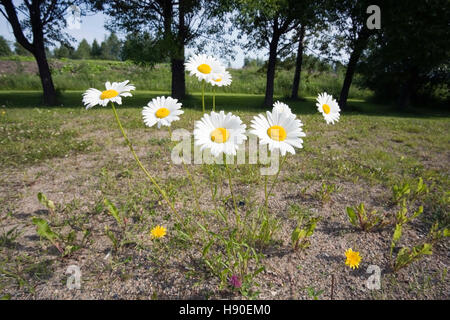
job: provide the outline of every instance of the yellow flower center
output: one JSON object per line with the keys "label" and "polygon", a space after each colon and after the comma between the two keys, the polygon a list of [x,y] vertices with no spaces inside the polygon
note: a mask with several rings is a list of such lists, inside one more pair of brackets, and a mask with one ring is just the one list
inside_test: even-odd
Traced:
{"label": "yellow flower center", "polygon": [[159,118],[163,118],[167,117],[170,113],[169,109],[165,108],[161,108],[156,111],[155,116]]}
{"label": "yellow flower center", "polygon": [[222,80],[222,78],[218,78],[213,80],[216,82],[221,82]]}
{"label": "yellow flower center", "polygon": [[116,90],[110,89],[111,90],[106,90],[101,93],[100,99],[104,100],[105,99],[109,99],[118,96],[119,94]]}
{"label": "yellow flower center", "polygon": [[211,132],[211,139],[213,142],[220,143],[224,143],[228,140],[229,136],[229,132],[227,129],[223,128],[217,128]]}
{"label": "yellow flower center", "polygon": [[325,114],[329,114],[331,109],[330,110],[330,106],[328,104],[324,104],[323,106],[323,110]]}
{"label": "yellow flower center", "polygon": [[267,133],[272,140],[279,141],[283,141],[285,140],[287,135],[285,130],[283,127],[276,125],[272,126],[267,130]]}
{"label": "yellow flower center", "polygon": [[212,70],[212,69],[209,65],[205,64],[202,64],[197,67],[198,71],[199,71],[204,74],[209,74]]}

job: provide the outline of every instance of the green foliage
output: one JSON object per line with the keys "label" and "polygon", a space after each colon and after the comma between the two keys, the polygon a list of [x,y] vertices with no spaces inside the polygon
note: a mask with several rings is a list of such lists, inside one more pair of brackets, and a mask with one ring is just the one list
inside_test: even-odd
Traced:
{"label": "green foliage", "polygon": [[7,40],[2,36],[0,36],[0,56],[9,56],[13,53],[12,52]]}
{"label": "green foliage", "polygon": [[410,193],[410,186],[407,182],[400,186],[398,185],[394,185],[392,189],[393,195],[393,201],[398,204],[399,204],[404,200],[405,200]]}
{"label": "green foliage", "polygon": [[[210,240],[206,242],[202,250],[203,261],[213,274],[219,277],[221,281],[221,287],[227,286],[229,280],[232,275],[238,275],[243,284],[239,290],[243,295],[252,298],[257,296],[259,293],[251,288],[258,285],[253,278],[264,270],[264,268],[260,263],[262,255],[256,252],[255,249],[240,239],[236,230],[232,232],[228,236],[224,236],[219,233],[208,232],[206,228],[200,224],[198,224],[203,231],[209,234]],[[221,250],[211,250],[213,246],[219,247]],[[255,266],[252,270],[248,269],[251,263]]]}
{"label": "green foliage", "polygon": [[319,300],[319,297],[323,294],[325,290],[324,289],[318,290],[311,286],[306,288],[306,291],[309,297],[314,300]]}
{"label": "green foliage", "polygon": [[50,227],[48,223],[45,219],[36,217],[33,217],[32,220],[33,224],[35,225],[37,229],[37,233],[40,237],[45,239],[51,242],[58,250],[62,254],[64,252],[58,240],[60,239],[60,235],[53,231]]}
{"label": "green foliage", "polygon": [[[448,106],[448,94],[444,94],[443,100],[438,97],[433,97],[430,93],[438,89],[448,92],[448,61],[450,61],[450,43],[447,38],[450,15],[448,8],[448,0],[439,0],[428,2],[417,0],[409,1],[407,8],[400,1],[389,1],[384,3],[382,9],[382,26],[370,47],[363,62],[361,70],[364,76],[364,82],[369,88],[374,90],[376,95],[379,100],[397,101],[400,107],[404,108],[417,103],[427,103],[435,108],[436,101]],[[422,43],[418,47],[417,43]]]}
{"label": "green foliage", "polygon": [[334,184],[332,184],[322,183],[321,188],[318,192],[317,195],[321,202],[324,203],[329,202],[331,199],[331,195],[336,192],[339,191],[339,187],[338,187]]}
{"label": "green foliage", "polygon": [[411,249],[406,247],[401,248],[397,255],[396,260],[394,266],[394,271],[397,271],[405,267],[412,262],[421,258],[425,255],[432,255],[432,244],[426,243],[421,245],[415,246]]}
{"label": "green foliage", "polygon": [[110,60],[120,60],[121,49],[122,45],[121,41],[118,39],[117,35],[113,32],[102,42],[101,47],[101,59]]}
{"label": "green foliage", "polygon": [[56,208],[54,202],[48,199],[45,194],[44,194],[40,192],[37,195],[38,201],[43,205],[53,214]]}
{"label": "green foliage", "polygon": [[32,56],[31,52],[30,52],[27,50],[21,45],[17,42],[15,42],[14,45],[14,53],[19,56]]}
{"label": "green foliage", "polygon": [[66,58],[70,58],[74,56],[74,49],[65,44],[61,44],[59,48],[55,48],[53,52],[53,56],[56,58],[61,59]]}
{"label": "green foliage", "polygon": [[405,203],[403,203],[403,204],[399,210],[396,215],[396,223],[399,224],[404,225],[404,224],[409,222],[416,218],[423,213],[423,206],[420,206],[412,215],[408,215],[408,210]]}
{"label": "green foliage", "polygon": [[74,229],[70,231],[65,235],[54,230],[50,225],[48,221],[42,218],[37,217],[33,217],[32,222],[36,227],[36,231],[40,238],[48,241],[57,248],[62,257],[70,256],[75,252],[79,250],[84,245],[85,241],[89,235],[89,231],[85,231],[81,242],[77,242],[77,233]]}
{"label": "green foliage", "polygon": [[394,203],[400,205],[404,202],[408,201],[417,200],[429,192],[429,188],[424,182],[422,177],[419,177],[416,187],[411,186],[409,182],[404,182],[403,184],[397,185],[397,184],[392,187],[392,192],[393,194],[392,199]]}
{"label": "green foliage", "polygon": [[95,38],[92,44],[90,56],[93,58],[91,59],[99,59],[101,57],[102,51],[101,52],[101,47],[97,41]]}
{"label": "green foliage", "polygon": [[108,212],[111,216],[115,217],[114,218],[120,227],[124,225],[124,222],[118,210],[114,204],[109,200],[108,199],[104,199],[104,204],[108,210]]}
{"label": "green foliage", "polygon": [[152,38],[148,32],[142,33],[132,33],[128,34],[123,44],[122,53],[122,60],[130,60],[136,63],[141,64],[155,65],[156,63],[167,62],[168,58],[166,48],[164,48],[164,43],[156,39]]}
{"label": "green foliage", "polygon": [[364,204],[363,202],[358,206],[353,208],[347,206],[346,211],[350,222],[353,226],[358,227],[365,231],[370,231],[376,228],[380,228],[387,224],[384,215],[378,213],[376,210],[366,211]]}
{"label": "green foliage", "polygon": [[87,59],[91,58],[91,48],[88,42],[84,39],[83,38],[74,54],[74,58],[77,59]]}
{"label": "green foliage", "polygon": [[[439,223],[436,222],[431,228],[427,237],[424,243],[411,247],[402,247],[398,252],[393,262],[393,269],[395,273],[415,261],[419,260],[426,255],[431,255],[433,246],[436,242],[440,241],[446,237],[450,236],[449,228],[439,229]],[[393,234],[391,242],[390,253],[391,259],[393,259],[393,253],[396,246],[402,236],[404,226],[411,221],[415,219],[423,213],[423,207],[421,206],[411,215],[406,214],[408,211],[405,204],[403,204],[396,217],[397,222]]]}

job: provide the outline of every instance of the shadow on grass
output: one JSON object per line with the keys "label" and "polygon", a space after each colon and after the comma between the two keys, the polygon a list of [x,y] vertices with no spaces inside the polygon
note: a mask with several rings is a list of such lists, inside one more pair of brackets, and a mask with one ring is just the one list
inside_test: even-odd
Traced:
{"label": "shadow on grass", "polygon": [[[392,106],[372,103],[361,100],[349,99],[348,106],[344,113],[358,115],[358,114],[379,116],[418,117],[424,118],[429,117],[446,117],[450,116],[449,110],[441,109],[412,109],[405,111],[400,111]],[[263,106],[264,99],[264,95],[242,94],[227,94],[219,93],[216,97],[216,110],[260,112],[268,109]],[[42,103],[42,93],[38,91],[0,91],[0,107],[13,108],[26,108],[45,107]],[[281,97],[275,97],[274,100],[279,100],[288,104],[296,114],[316,114],[315,97],[310,97],[293,100]],[[152,98],[163,95],[169,96],[170,92],[137,91],[133,93],[133,97],[126,98],[125,103],[121,108],[141,108],[147,104]],[[59,99],[61,103],[58,107],[77,108],[83,108],[82,102],[82,95],[83,91],[66,91],[60,94]],[[182,100],[183,107],[200,111],[202,110],[201,93],[192,93]],[[205,97],[205,108],[208,112],[212,109],[212,95],[207,93]]]}

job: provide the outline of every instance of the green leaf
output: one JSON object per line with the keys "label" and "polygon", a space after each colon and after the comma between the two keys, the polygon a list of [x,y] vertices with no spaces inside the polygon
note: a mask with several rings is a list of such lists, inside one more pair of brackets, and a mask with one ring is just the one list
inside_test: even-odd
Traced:
{"label": "green leaf", "polygon": [[293,231],[291,235],[291,239],[293,244],[295,244],[300,238],[300,230],[297,226]]}
{"label": "green leaf", "polygon": [[105,206],[108,208],[108,212],[113,216],[119,225],[122,225],[122,220],[117,209],[113,203],[109,200],[105,198],[104,201]]}
{"label": "green leaf", "polygon": [[41,192],[40,191],[37,195],[38,200],[42,205],[47,206],[47,197]]}
{"label": "green leaf", "polygon": [[36,225],[37,229],[37,233],[40,237],[45,238],[50,241],[53,242],[60,237],[56,234],[56,233],[52,231],[47,221],[41,218],[35,217],[33,217],[32,220],[33,224]]}
{"label": "green leaf", "polygon": [[352,225],[356,226],[358,224],[356,223],[357,219],[356,214],[353,208],[349,207],[346,208],[347,214],[348,216]]}

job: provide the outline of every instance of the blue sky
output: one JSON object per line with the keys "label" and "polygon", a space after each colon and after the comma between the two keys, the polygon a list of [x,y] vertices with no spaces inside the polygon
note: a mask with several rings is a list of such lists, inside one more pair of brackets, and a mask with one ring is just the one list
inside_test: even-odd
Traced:
{"label": "blue sky", "polygon": [[[94,39],[100,42],[110,33],[103,27],[107,19],[107,16],[101,13],[97,13],[82,17],[79,29],[74,28],[65,30],[78,41],[78,44],[84,37],[91,45]],[[5,18],[0,14],[0,35],[12,42],[15,40],[11,27]],[[241,49],[237,49],[234,61],[230,61],[233,68],[238,68],[242,67],[245,55]],[[264,52],[255,51],[257,52],[247,53],[246,55],[253,58],[260,57],[264,57]],[[191,54],[194,51],[188,48],[186,51],[187,55]],[[227,60],[222,62],[228,62]]]}

